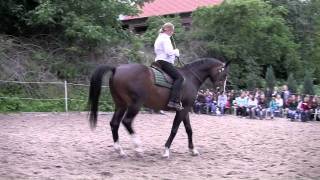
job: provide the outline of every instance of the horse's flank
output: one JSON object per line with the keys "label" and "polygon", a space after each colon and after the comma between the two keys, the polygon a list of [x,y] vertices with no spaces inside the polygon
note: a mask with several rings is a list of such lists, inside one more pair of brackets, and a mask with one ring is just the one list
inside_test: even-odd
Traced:
{"label": "horse's flank", "polygon": [[[159,110],[160,109],[168,110],[167,106],[170,90],[166,88],[162,87],[156,86],[154,82],[152,70],[148,67],[140,64],[125,64],[117,67],[111,81],[110,87],[112,87],[117,95],[115,95],[117,100],[123,105],[127,105],[128,106],[133,103],[139,103],[144,106],[150,108]],[[182,97],[182,102],[185,108],[186,107],[190,106],[194,101],[198,90],[200,86],[194,85],[197,84],[203,83],[201,82],[197,82],[191,83],[191,81],[199,81],[198,78],[207,78],[205,77],[194,77],[195,75],[191,75],[193,71],[196,67],[202,66],[204,68],[208,68],[215,63],[221,63],[220,61],[213,59],[205,59],[188,64],[179,70],[183,75],[185,79],[181,93]],[[201,76],[200,74],[196,76]]]}
{"label": "horse's flank", "polygon": [[116,98],[123,102],[118,103],[125,103],[127,106],[133,103],[139,103],[147,107],[157,109],[163,109],[168,101],[168,97],[170,92],[169,89],[160,87],[154,85],[154,81],[152,72],[150,68],[143,65],[137,64],[125,64],[117,67],[115,72],[110,82],[110,86],[116,91]]}

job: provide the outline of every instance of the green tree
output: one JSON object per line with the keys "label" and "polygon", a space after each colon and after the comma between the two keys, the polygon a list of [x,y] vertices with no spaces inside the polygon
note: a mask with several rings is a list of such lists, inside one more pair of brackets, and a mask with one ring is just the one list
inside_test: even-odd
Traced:
{"label": "green tree", "polygon": [[262,83],[261,85],[262,79],[260,75],[261,71],[261,69],[257,63],[257,62],[252,59],[246,59],[245,62],[247,65],[247,69],[250,70],[250,71],[246,73],[247,77],[245,78],[241,78],[241,75],[239,78],[244,80],[241,80],[245,82],[242,82],[246,84],[247,85],[240,88],[247,88],[249,90],[253,90],[258,87],[262,87]]}
{"label": "green tree", "polygon": [[0,17],[6,19],[0,23],[0,32],[10,33],[11,29],[26,35],[41,34],[53,34],[78,45],[84,45],[81,47],[94,47],[103,44],[110,45],[123,39],[128,39],[128,34],[123,30],[119,15],[134,15],[138,13],[138,5],[151,0],[130,0],[124,1],[102,0],[81,1],[73,0],[25,0],[23,1],[14,0],[0,1]]}
{"label": "green tree", "polygon": [[303,61],[303,65],[301,66],[302,72],[311,68],[318,72],[313,74],[317,78],[315,82],[320,84],[320,63],[319,65],[320,57],[319,53],[320,51],[320,43],[319,39],[320,33],[320,0],[309,0],[305,1],[299,0],[264,0],[271,4],[275,7],[280,7],[285,9],[284,17],[291,30],[293,33],[295,42],[299,45],[298,52]]}
{"label": "green tree", "polygon": [[312,77],[312,73],[310,71],[306,71],[305,73],[303,87],[303,92],[304,94],[313,95],[315,94],[313,81]]}
{"label": "green tree", "polygon": [[298,88],[297,82],[292,73],[290,73],[287,80],[287,84],[288,88],[290,91],[290,92],[295,93],[297,92],[297,86]]}
{"label": "green tree", "polygon": [[274,73],[272,65],[271,67],[270,65],[267,69],[265,77],[266,81],[266,86],[271,90],[273,90],[276,82],[276,79]]}
{"label": "green tree", "polygon": [[257,86],[257,82],[255,78],[255,75],[254,74],[250,74],[250,73],[246,75],[249,77],[245,78],[248,80],[246,83],[247,88],[246,89],[250,91],[253,91]]}
{"label": "green tree", "polygon": [[[283,8],[274,8],[267,3],[260,0],[230,0],[224,2],[219,6],[201,8],[193,13],[193,31],[194,39],[201,43],[201,49],[205,49],[203,55],[208,56],[222,56],[232,61],[235,65],[230,74],[238,73],[246,81],[243,77],[248,77],[246,74],[258,68],[258,77],[266,73],[262,71],[269,65],[272,65],[275,69],[276,76],[283,79],[287,79],[287,72],[294,71],[298,73],[301,62],[296,51],[298,47],[293,40],[293,36],[282,15],[286,12]],[[252,61],[256,63],[256,66],[249,66]],[[234,84],[238,84],[238,82],[230,77]]]}
{"label": "green tree", "polygon": [[0,1],[0,33],[8,34],[13,35],[19,35],[27,33],[33,30],[32,29],[27,23],[26,20],[28,17],[27,15],[29,11],[33,10],[39,5],[39,1],[35,0],[2,0],[4,1]]}
{"label": "green tree", "polygon": [[69,38],[80,43],[86,42],[90,45],[95,46],[101,43],[105,43],[110,44],[119,41],[119,39],[125,38],[127,34],[122,29],[121,21],[119,19],[119,14],[132,15],[138,13],[137,4],[135,6],[134,3],[142,2],[136,0],[130,1],[120,1],[98,0],[86,1],[64,0],[43,0],[34,10],[30,12],[31,17],[29,21],[32,24],[39,24],[61,28],[62,28],[65,35]]}

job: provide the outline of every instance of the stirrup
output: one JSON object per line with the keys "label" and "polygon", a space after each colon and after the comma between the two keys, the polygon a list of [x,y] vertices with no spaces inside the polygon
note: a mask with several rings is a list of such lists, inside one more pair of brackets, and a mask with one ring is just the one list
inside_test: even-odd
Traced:
{"label": "stirrup", "polygon": [[168,105],[167,106],[171,108],[173,108],[179,111],[183,110],[184,109],[181,102],[179,102],[169,101]]}

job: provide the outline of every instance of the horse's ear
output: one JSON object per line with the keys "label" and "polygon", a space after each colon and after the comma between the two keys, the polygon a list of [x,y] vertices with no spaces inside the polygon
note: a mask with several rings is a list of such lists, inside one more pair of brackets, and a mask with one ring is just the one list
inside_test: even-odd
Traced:
{"label": "horse's ear", "polygon": [[224,67],[228,67],[231,62],[230,60],[226,62],[224,66]]}

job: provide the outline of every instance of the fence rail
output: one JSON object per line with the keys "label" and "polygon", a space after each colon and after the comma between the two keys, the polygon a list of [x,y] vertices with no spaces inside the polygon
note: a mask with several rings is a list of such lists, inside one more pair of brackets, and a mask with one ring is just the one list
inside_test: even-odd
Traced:
{"label": "fence rail", "polygon": [[[87,101],[83,99],[78,99],[70,98],[69,95],[70,95],[68,92],[68,86],[74,86],[89,87],[90,85],[74,83],[68,83],[67,81],[59,82],[38,82],[32,81],[26,82],[20,81],[16,81],[0,80],[0,85],[1,83],[16,84],[42,84],[47,85],[52,84],[59,85],[63,86],[64,90],[64,97],[62,98],[39,98],[21,97],[12,97],[14,96],[8,97],[9,96],[1,97],[0,95],[0,99],[14,99],[25,100],[44,101],[60,101],[64,100],[65,112],[69,112],[69,108],[68,101]],[[108,87],[110,86],[101,86],[104,88]],[[102,102],[108,102],[106,101],[99,101]]]}

